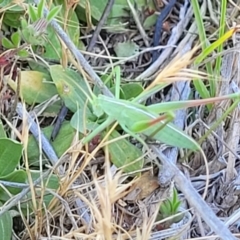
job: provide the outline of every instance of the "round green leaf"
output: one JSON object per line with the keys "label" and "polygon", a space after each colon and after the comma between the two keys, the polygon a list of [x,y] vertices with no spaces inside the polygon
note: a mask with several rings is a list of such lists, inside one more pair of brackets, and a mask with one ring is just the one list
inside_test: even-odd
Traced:
{"label": "round green leaf", "polygon": [[[15,170],[15,171],[6,176],[2,177],[0,177],[0,180],[3,180],[11,182],[21,183],[25,183],[27,179],[27,175],[25,171],[21,170]],[[0,200],[6,201],[10,198],[6,191],[2,188],[0,186]],[[11,187],[6,187],[10,193],[14,195],[18,194],[22,190],[21,188]]]}
{"label": "round green leaf", "polygon": [[13,172],[17,166],[21,157],[22,151],[22,144],[19,143],[9,139],[4,138],[0,139],[0,177],[1,177],[5,176]]}
{"label": "round green leaf", "polygon": [[[24,101],[30,105],[31,105],[35,103],[40,103],[45,101],[57,94],[57,92],[56,88],[49,75],[41,72],[33,71],[22,71],[21,74],[21,85],[20,87],[21,91],[20,95]],[[17,84],[14,80],[8,79],[8,83],[15,92],[17,88]]]}

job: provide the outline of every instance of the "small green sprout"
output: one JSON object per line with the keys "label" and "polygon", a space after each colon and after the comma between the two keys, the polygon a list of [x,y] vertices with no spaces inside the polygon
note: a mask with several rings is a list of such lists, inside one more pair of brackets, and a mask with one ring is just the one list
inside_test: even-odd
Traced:
{"label": "small green sprout", "polygon": [[[175,215],[179,213],[179,208],[181,204],[181,200],[179,200],[177,190],[174,188],[172,197],[162,202],[160,206],[159,213],[157,217],[157,221],[162,220],[171,216]],[[174,223],[179,222],[183,217],[182,213],[181,215],[176,216],[169,220],[168,220],[166,225],[169,226]]]}
{"label": "small green sprout", "polygon": [[51,9],[46,17],[44,17],[44,7],[46,2],[45,0],[41,0],[37,8],[34,8],[30,3],[28,6],[29,21],[28,23],[26,19],[21,19],[21,34],[24,41],[32,45],[38,46],[37,45],[43,46],[45,45],[47,40],[46,41],[47,28],[52,19],[58,14],[61,9],[61,6],[56,6]]}
{"label": "small green sprout", "polygon": [[2,39],[2,46],[7,49],[11,49],[15,51],[18,56],[23,57],[27,57],[28,55],[28,53],[26,49],[23,49],[27,46],[25,45],[20,46],[21,42],[21,37],[19,31],[15,32],[11,35],[11,39],[9,40],[8,38],[4,37]]}

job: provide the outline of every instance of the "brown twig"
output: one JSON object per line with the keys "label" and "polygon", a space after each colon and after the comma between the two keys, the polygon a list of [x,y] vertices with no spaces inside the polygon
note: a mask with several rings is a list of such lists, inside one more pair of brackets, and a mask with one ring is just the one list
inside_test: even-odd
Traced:
{"label": "brown twig", "polygon": [[106,21],[107,17],[108,17],[113,5],[115,0],[108,0],[107,4],[101,17],[100,21],[98,23],[97,27],[96,27],[89,44],[86,51],[91,52],[95,44],[99,34],[103,26]]}

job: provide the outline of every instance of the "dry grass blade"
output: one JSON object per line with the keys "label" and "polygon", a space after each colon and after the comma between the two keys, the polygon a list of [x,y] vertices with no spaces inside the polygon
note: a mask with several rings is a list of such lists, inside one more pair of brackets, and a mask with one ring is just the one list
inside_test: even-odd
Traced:
{"label": "dry grass blade", "polygon": [[195,78],[200,78],[204,79],[208,78],[206,74],[202,72],[189,69],[187,69],[187,65],[188,67],[193,61],[194,54],[195,54],[198,49],[198,47],[193,48],[193,49],[182,56],[178,56],[173,59],[157,76],[154,80],[145,90],[146,91],[154,87],[159,84],[166,82],[171,83],[178,81],[182,81],[183,76],[185,80],[191,80]]}

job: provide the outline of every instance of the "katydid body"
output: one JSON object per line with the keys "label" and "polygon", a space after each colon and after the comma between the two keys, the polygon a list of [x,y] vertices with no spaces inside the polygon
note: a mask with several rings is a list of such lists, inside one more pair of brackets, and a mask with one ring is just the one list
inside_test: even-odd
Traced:
{"label": "katydid body", "polygon": [[[139,122],[149,123],[149,128],[143,127],[141,132],[145,135],[166,144],[177,147],[190,149],[195,150],[199,149],[198,144],[190,137],[172,124],[167,122],[173,118],[172,113],[166,114],[165,120],[156,121],[156,124],[152,125],[151,122],[159,119],[159,115],[156,113],[151,111],[143,105],[137,103],[133,103],[125,100],[120,100],[100,95],[94,99],[94,105],[98,108],[100,108],[110,117],[90,134],[84,142],[85,142],[97,134],[111,124],[114,120],[118,122],[120,126],[124,129],[128,129],[128,133],[132,133],[136,134],[136,123]],[[159,131],[158,131],[161,126],[164,127]]]}

